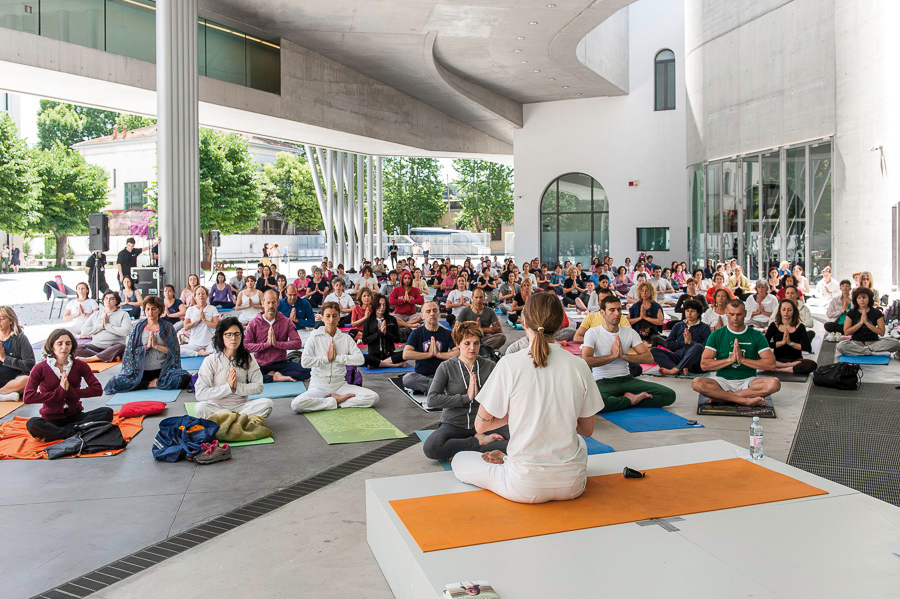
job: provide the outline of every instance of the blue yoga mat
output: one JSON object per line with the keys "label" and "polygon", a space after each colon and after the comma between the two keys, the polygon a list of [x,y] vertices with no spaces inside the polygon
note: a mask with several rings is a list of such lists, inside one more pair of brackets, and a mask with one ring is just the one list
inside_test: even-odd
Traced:
{"label": "blue yoga mat", "polygon": [[523,325],[520,323],[513,323],[509,320],[507,318],[507,324],[512,328],[518,330],[523,330]]}
{"label": "blue yoga mat", "polygon": [[[435,431],[433,430],[420,430],[414,432],[423,443]],[[444,470],[448,471],[452,470],[450,462],[443,460],[438,460],[438,463],[442,466]]]}
{"label": "blue yoga mat", "polygon": [[201,366],[203,361],[206,357],[197,356],[199,357],[185,357],[181,358],[181,362],[183,370],[192,371],[198,371]]}
{"label": "blue yoga mat", "polygon": [[630,433],[679,429],[702,428],[702,425],[687,425],[688,419],[661,408],[649,408],[635,407],[618,411],[598,414],[607,420]]}
{"label": "blue yoga mat", "polygon": [[873,355],[857,356],[841,355],[838,361],[844,363],[867,365],[888,365],[890,362],[890,356],[884,355]]}
{"label": "blue yoga mat", "polygon": [[136,401],[160,401],[168,403],[175,402],[182,390],[178,389],[172,390],[156,389],[148,389],[137,391],[133,391],[115,394],[109,399],[106,405],[111,406],[117,406]]}
{"label": "blue yoga mat", "polygon": [[586,441],[588,455],[592,455],[615,452],[615,450],[610,446],[597,440],[592,437],[581,437]]}
{"label": "blue yoga mat", "polygon": [[401,373],[405,373],[414,372],[414,366],[408,366],[406,367],[373,368],[363,367],[359,368],[363,373],[370,374],[380,374]]}
{"label": "blue yoga mat", "polygon": [[264,384],[263,392],[259,394],[249,396],[250,400],[262,398],[266,398],[273,399],[277,398],[294,397],[305,392],[307,387],[301,382],[276,382]]}

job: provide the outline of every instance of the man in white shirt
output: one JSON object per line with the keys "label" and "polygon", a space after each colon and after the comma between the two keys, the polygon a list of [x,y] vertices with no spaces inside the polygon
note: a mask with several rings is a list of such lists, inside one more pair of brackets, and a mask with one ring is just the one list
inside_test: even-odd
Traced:
{"label": "man in white shirt", "polygon": [[236,270],[236,276],[231,278],[229,283],[235,296],[242,290],[246,287],[246,280],[243,274],[243,268],[238,267]]}
{"label": "man in white shirt", "polygon": [[826,266],[822,271],[823,278],[816,284],[816,294],[818,297],[826,300],[830,300],[841,296],[840,284],[832,278],[831,266]]}
{"label": "man in white shirt", "polygon": [[333,278],[331,282],[333,290],[324,300],[326,302],[333,302],[339,305],[341,316],[339,326],[348,326],[350,322],[352,309],[355,303],[349,293],[345,293],[344,288],[344,281],[340,278]]}
{"label": "man in white shirt", "polygon": [[653,275],[648,281],[655,286],[658,294],[669,293],[674,293],[674,289],[669,280],[662,277],[662,269],[660,266],[656,266],[653,270]]}
{"label": "man in white shirt", "polygon": [[588,330],[581,348],[583,358],[592,369],[593,375],[605,404],[604,413],[628,408],[639,404],[643,407],[664,407],[673,404],[677,396],[674,391],[662,385],[643,381],[635,378],[629,373],[629,364],[653,364],[652,355],[635,330],[629,327],[619,327],[623,305],[618,298],[607,296],[600,303],[600,312],[603,316],[603,324]]}
{"label": "man in white shirt", "polygon": [[777,297],[769,293],[769,286],[765,278],[757,281],[755,285],[756,293],[748,297],[745,303],[747,317],[745,323],[761,330],[766,330],[770,321],[778,308],[778,301]]}

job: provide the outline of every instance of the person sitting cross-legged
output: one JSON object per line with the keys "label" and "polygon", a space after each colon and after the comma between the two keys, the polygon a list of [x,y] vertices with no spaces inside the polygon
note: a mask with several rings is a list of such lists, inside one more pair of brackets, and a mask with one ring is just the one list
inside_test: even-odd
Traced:
{"label": "person sitting cross-legged", "polygon": [[263,311],[255,316],[245,330],[244,345],[255,357],[260,366],[265,383],[303,381],[311,375],[308,369],[287,358],[287,350],[299,350],[303,345],[293,323],[277,309],[279,301],[275,290],[268,290],[263,295]]}
{"label": "person sitting cross-legged", "polygon": [[243,344],[243,327],[237,317],[228,317],[219,321],[212,342],[215,351],[205,358],[199,370],[195,388],[197,403],[195,413],[198,418],[207,418],[219,410],[228,410],[242,414],[255,415],[268,418],[274,408],[272,399],[264,398],[250,400],[249,396],[263,393],[263,375],[257,361]]}
{"label": "person sitting cross-legged", "polygon": [[506,342],[506,336],[502,332],[501,325],[495,311],[485,306],[485,291],[478,286],[472,293],[472,305],[462,308],[458,318],[458,322],[477,322],[482,333],[481,344],[498,351]]}
{"label": "person sitting cross-legged", "polygon": [[652,356],[659,367],[659,371],[663,376],[698,374],[702,372],[700,365],[701,357],[704,350],[706,341],[711,333],[709,326],[702,322],[700,318],[702,307],[698,300],[689,300],[683,304],[683,311],[684,319],[676,323],[666,340],[665,349],[654,347],[650,349]]}
{"label": "person sitting cross-legged", "polygon": [[[396,345],[404,339],[397,320],[390,312],[387,298],[379,293],[372,297],[368,315],[361,326],[363,343],[368,346],[368,353],[364,355],[365,365],[369,368],[405,367],[409,365],[403,360],[403,352],[396,349]],[[368,292],[364,288],[361,293]]]}
{"label": "person sitting cross-legged", "polygon": [[188,342],[180,347],[180,352],[183,357],[206,356],[214,351],[212,343],[214,332],[220,318],[217,307],[208,303],[209,293],[205,286],[199,285],[194,289],[194,304],[186,310],[183,332],[189,332]]}
{"label": "person sitting cross-legged", "polygon": [[781,384],[777,378],[766,376],[757,376],[757,370],[769,371],[775,368],[776,360],[771,348],[761,332],[745,324],[746,308],[741,300],[733,299],[726,306],[727,325],[714,330],[708,339],[701,360],[701,369],[711,373],[706,377],[693,379],[692,388],[713,402],[741,404],[755,406],[765,405],[765,397],[779,391]]}
{"label": "person sitting cross-legged", "polygon": [[849,280],[845,279],[839,283],[839,293],[831,299],[826,310],[826,318],[829,320],[823,324],[826,334],[824,340],[832,342],[838,342],[842,340],[842,336],[847,313],[853,306],[851,298],[851,293],[852,285]]}
{"label": "person sitting cross-legged", "polygon": [[[487,380],[496,365],[492,360],[478,356],[483,335],[481,327],[475,322],[460,321],[453,328],[452,335],[454,342],[460,351],[459,355],[443,362],[437,369],[425,403],[430,409],[442,408],[440,427],[427,438],[422,449],[427,457],[438,460],[450,460],[459,451],[478,451],[483,453],[495,450],[506,452],[509,438],[509,426],[502,426],[484,433],[476,433],[475,421],[479,406],[476,396]],[[483,295],[481,288],[475,291]]]}
{"label": "person sitting cross-legged", "polygon": [[75,356],[86,362],[98,361],[111,362],[120,359],[125,349],[125,345],[132,328],[131,317],[125,312],[119,309],[120,299],[118,293],[108,289],[102,297],[100,310],[94,312],[89,316],[82,329],[81,334],[86,337],[92,337],[91,342],[80,346],[75,351]]}
{"label": "person sitting cross-legged", "polygon": [[439,325],[439,308],[435,302],[426,302],[422,309],[422,315],[424,319],[424,326],[416,329],[410,334],[403,351],[403,360],[416,360],[415,372],[404,374],[403,379],[403,385],[407,388],[420,393],[428,393],[435,373],[441,362],[459,354],[454,344],[449,330]]}
{"label": "person sitting cross-legged", "polygon": [[803,352],[811,353],[811,343],[804,324],[800,321],[799,312],[794,300],[786,298],[780,301],[775,318],[769,325],[765,335],[774,353],[776,361],[774,371],[805,375],[815,370],[817,366],[815,361],[803,358]]}
{"label": "person sitting cross-legged", "polygon": [[[784,295],[783,299],[788,299],[793,300],[799,320],[805,326],[805,331],[811,341],[814,337],[815,333],[813,329],[814,325],[814,320],[810,311],[803,300],[802,296],[797,288],[793,286],[788,286],[783,289]],[[770,323],[775,321],[778,311],[776,310],[769,319]]]}
{"label": "person sitting cross-legged", "polygon": [[311,305],[308,300],[299,296],[299,288],[294,284],[289,284],[286,289],[286,297],[280,300],[278,306],[278,311],[290,320],[298,331],[304,329],[310,329],[315,328],[316,324],[314,313]]}
{"label": "person sitting cross-legged", "polygon": [[836,347],[837,353],[854,356],[869,355],[875,352],[897,352],[900,348],[900,341],[891,337],[883,338],[885,331],[885,325],[883,313],[880,309],[874,306],[875,297],[871,289],[862,286],[855,289],[851,295],[852,308],[848,311],[845,319],[843,334],[849,335],[850,339],[842,341]]}
{"label": "person sitting cross-legged", "polygon": [[746,297],[745,305],[748,315],[746,319],[746,323],[758,329],[764,330],[768,327],[770,319],[778,309],[778,300],[773,294],[769,293],[769,284],[765,279],[761,279],[756,282],[755,286],[756,294]]}
{"label": "person sitting cross-legged", "polygon": [[76,285],[76,297],[67,303],[63,317],[67,327],[76,335],[80,335],[83,327],[90,315],[99,309],[99,304],[93,299],[89,297],[90,290],[86,283],[81,282]]}
{"label": "person sitting cross-legged", "polygon": [[50,334],[44,346],[45,360],[32,368],[22,397],[26,404],[42,404],[39,417],[31,417],[26,423],[26,428],[33,437],[47,442],[65,439],[73,435],[78,424],[97,421],[112,422],[114,410],[108,406],[85,412],[81,402],[83,398],[102,396],[102,387],[86,363],[73,357],[72,353],[77,346],[74,336],[68,329],[57,329]]}
{"label": "person sitting cross-legged", "polygon": [[27,384],[29,375],[35,365],[35,358],[33,348],[18,322],[18,318],[14,310],[8,306],[0,306],[0,401],[19,401],[20,396]]}
{"label": "person sitting cross-legged", "polygon": [[304,368],[312,369],[308,390],[292,400],[291,408],[298,413],[345,408],[371,407],[376,404],[379,398],[376,392],[360,386],[352,385],[346,382],[346,366],[361,366],[365,362],[361,351],[352,338],[339,330],[340,306],[333,302],[326,302],[322,307],[322,319],[325,325],[312,333],[304,350],[301,363]]}
{"label": "person sitting cross-legged", "polygon": [[349,326],[351,320],[352,312],[355,303],[351,295],[345,291],[343,278],[332,278],[331,283],[333,290],[325,299],[325,302],[331,302],[336,303],[340,306],[341,316],[339,326]]}
{"label": "person sitting cross-legged", "polygon": [[417,313],[418,306],[424,305],[424,297],[419,288],[413,285],[413,277],[409,271],[404,271],[400,277],[400,284],[392,289],[390,294],[385,294],[382,290],[382,294],[388,298],[389,304],[393,309],[395,316],[402,318],[408,327],[412,328],[422,322],[422,316]]}
{"label": "person sitting cross-legged", "polygon": [[674,391],[662,385],[643,381],[630,374],[628,364],[648,364],[654,362],[651,353],[633,328],[619,326],[622,309],[621,300],[607,295],[600,303],[600,312],[603,316],[603,324],[587,330],[581,349],[583,358],[592,369],[594,378],[605,403],[604,412],[625,409],[639,404],[643,407],[664,407],[673,404],[677,396]]}

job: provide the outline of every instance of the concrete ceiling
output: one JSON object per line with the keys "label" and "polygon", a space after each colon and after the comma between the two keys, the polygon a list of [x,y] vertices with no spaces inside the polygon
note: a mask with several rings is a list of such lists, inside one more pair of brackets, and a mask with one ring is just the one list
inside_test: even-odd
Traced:
{"label": "concrete ceiling", "polygon": [[[616,21],[610,18],[634,0],[199,0],[202,15],[255,32],[265,39],[285,38],[380,81],[510,144],[514,127],[522,127],[522,104],[585,97],[627,94],[627,16],[618,19],[617,31],[602,31],[601,24]],[[606,56],[583,57],[586,35],[603,38],[593,45]],[[596,64],[617,63],[618,67],[605,71]]]}

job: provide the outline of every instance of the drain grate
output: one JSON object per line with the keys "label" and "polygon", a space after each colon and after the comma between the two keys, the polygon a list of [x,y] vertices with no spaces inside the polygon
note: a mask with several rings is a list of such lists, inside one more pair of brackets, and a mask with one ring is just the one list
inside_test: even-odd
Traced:
{"label": "drain grate", "polygon": [[[272,493],[196,526],[91,572],[35,596],[31,599],[69,599],[86,597],[215,537],[266,514],[293,501],[329,485],[414,445],[420,442],[416,434],[405,438],[393,441],[374,450]],[[426,428],[436,429],[436,424]]]}

